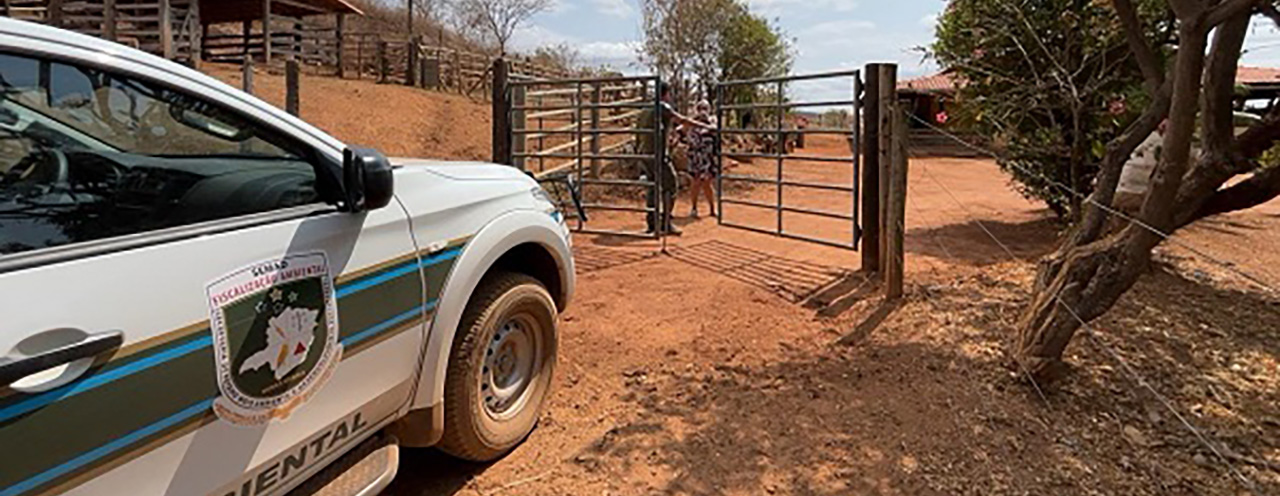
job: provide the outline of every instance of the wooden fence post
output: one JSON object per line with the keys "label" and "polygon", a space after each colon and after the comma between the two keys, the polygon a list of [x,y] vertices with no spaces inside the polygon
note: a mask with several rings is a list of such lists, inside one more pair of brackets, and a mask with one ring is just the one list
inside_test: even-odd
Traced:
{"label": "wooden fence post", "polygon": [[346,47],[345,40],[345,14],[336,14],[335,34],[336,46],[335,64],[337,69],[337,77],[341,79],[345,77],[345,56],[344,52]]}
{"label": "wooden fence post", "polygon": [[894,121],[893,110],[896,106],[896,84],[897,66],[893,64],[883,64],[878,67],[880,74],[878,102],[879,113],[877,125],[879,129],[878,140],[878,155],[879,183],[876,190],[878,196],[879,212],[879,223],[881,235],[879,240],[880,260],[879,271],[883,272],[888,260],[886,242],[886,238],[883,234],[885,228],[889,173],[893,158],[892,141],[892,129]]}
{"label": "wooden fence post", "polygon": [[249,94],[253,94],[254,90],[254,78],[253,61],[252,57],[247,57],[243,60],[242,73],[242,90]]}
{"label": "wooden fence post", "polygon": [[415,36],[410,38],[407,44],[407,59],[405,81],[405,85],[410,86],[418,86],[419,67],[420,47],[420,41],[419,37]]}
{"label": "wooden fence post", "polygon": [[108,40],[113,42],[117,40],[117,34],[116,23],[117,11],[116,0],[104,0],[103,8],[104,12],[103,37]]}
{"label": "wooden fence post", "polygon": [[189,21],[188,28],[188,36],[190,64],[191,68],[200,69],[204,57],[204,41],[208,36],[208,25],[203,23],[199,16],[200,12],[200,5],[199,0],[190,0],[188,4],[187,20]]}
{"label": "wooden fence post", "polygon": [[295,57],[290,57],[286,62],[285,66],[286,70],[286,110],[290,115],[298,116],[300,104],[299,80],[300,76],[299,71],[299,63]]}
{"label": "wooden fence post", "polygon": [[263,52],[264,64],[270,65],[272,56],[271,7],[271,0],[263,0],[262,38],[263,46]]}
{"label": "wooden fence post", "polygon": [[862,233],[861,242],[862,262],[861,266],[863,271],[874,272],[880,269],[880,249],[879,158],[879,112],[880,64],[867,64],[864,72],[866,79],[863,96],[863,118],[862,127],[865,133],[859,143],[862,145],[863,163],[861,190],[861,221]]}
{"label": "wooden fence post", "polygon": [[[58,27],[62,26],[64,17],[63,6],[63,0],[48,0],[46,18],[48,22],[51,26]],[[12,16],[11,12],[9,15]]]}
{"label": "wooden fence post", "polygon": [[379,40],[377,46],[378,75],[377,82],[380,84],[388,82],[389,74],[388,43],[384,41]]}
{"label": "wooden fence post", "polygon": [[492,93],[492,162],[499,164],[512,165],[512,152],[510,140],[511,123],[510,106],[506,91],[509,66],[504,58],[500,57],[493,62],[492,72],[493,76]]}
{"label": "wooden fence post", "polygon": [[424,86],[430,88],[438,90],[442,89],[441,53],[438,49],[434,58],[424,58]]}
{"label": "wooden fence post", "polygon": [[904,263],[905,221],[908,172],[907,139],[907,129],[905,112],[895,99],[891,109],[893,123],[891,133],[892,160],[889,167],[887,202],[885,210],[885,235],[887,251],[884,255],[886,261],[885,268],[886,298],[891,299],[902,298],[904,291]]}

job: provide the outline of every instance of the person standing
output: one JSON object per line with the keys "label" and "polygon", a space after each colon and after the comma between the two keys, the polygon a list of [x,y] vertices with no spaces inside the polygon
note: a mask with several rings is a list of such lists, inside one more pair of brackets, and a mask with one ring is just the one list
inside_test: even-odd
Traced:
{"label": "person standing", "polygon": [[715,200],[713,182],[719,171],[718,156],[716,152],[717,127],[717,119],[711,112],[711,105],[705,100],[697,102],[693,119],[705,125],[705,127],[692,126],[687,134],[688,144],[688,171],[692,179],[691,196],[691,217],[698,218],[698,199],[705,194],[711,216],[716,216]]}
{"label": "person standing", "polygon": [[677,112],[672,105],[672,93],[669,85],[664,82],[658,82],[659,103],[657,109],[647,108],[637,117],[636,128],[637,154],[656,158],[644,160],[644,169],[649,179],[661,186],[661,209],[653,187],[646,192],[646,205],[649,210],[647,217],[647,232],[653,233],[661,229],[665,234],[678,235],[682,234],[671,222],[678,185],[676,173],[670,156],[666,154],[658,158],[654,129],[657,138],[667,142],[673,129],[673,123],[696,127],[707,128],[707,126]]}

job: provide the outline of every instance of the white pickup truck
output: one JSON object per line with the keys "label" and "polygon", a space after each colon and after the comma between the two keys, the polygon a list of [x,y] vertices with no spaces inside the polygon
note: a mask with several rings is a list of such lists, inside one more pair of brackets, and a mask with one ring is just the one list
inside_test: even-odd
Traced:
{"label": "white pickup truck", "polygon": [[153,495],[377,494],[396,474],[398,445],[437,447],[469,460],[492,460],[515,448],[533,429],[550,386],[557,344],[556,320],[575,288],[573,264],[564,219],[536,183],[511,167],[388,159],[373,150],[350,147],[280,110],[196,71],[120,45],[22,21],[0,19],[0,494]]}

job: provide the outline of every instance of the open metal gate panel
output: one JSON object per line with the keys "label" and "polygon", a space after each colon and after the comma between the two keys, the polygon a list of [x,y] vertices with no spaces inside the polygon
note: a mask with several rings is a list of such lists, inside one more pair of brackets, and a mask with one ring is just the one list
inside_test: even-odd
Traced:
{"label": "open metal gate panel", "polygon": [[[589,226],[590,211],[635,212],[661,219],[662,202],[656,200],[643,207],[610,203],[589,197],[587,185],[601,185],[639,188],[650,198],[661,199],[663,183],[650,176],[638,179],[602,178],[597,175],[600,161],[610,160],[649,164],[646,170],[657,170],[652,164],[664,161],[665,141],[659,130],[605,125],[622,120],[617,118],[649,110],[660,116],[659,78],[654,76],[622,76],[618,77],[512,81],[508,83],[513,165],[525,171],[531,161],[538,161],[538,170],[529,172],[543,184],[557,184],[552,189],[567,191],[574,210],[570,210],[566,200],[560,199],[562,211],[574,213],[574,232],[653,238],[661,237],[661,232],[597,229]],[[654,151],[643,152],[636,147],[634,137],[643,133],[653,134]],[[568,116],[571,124],[550,129],[542,128],[543,118]],[[605,146],[599,146],[604,136],[632,135],[631,139]],[[544,138],[569,136],[570,142],[544,148]],[[609,93],[639,91],[640,97],[614,99]],[[631,110],[619,116],[600,117],[601,111]],[[568,160],[548,168],[544,167],[547,159]],[[538,145],[534,151],[529,150],[529,140],[536,140]],[[528,127],[529,120],[538,120],[538,128]]]}
{"label": "open metal gate panel", "polygon": [[[718,218],[720,225],[843,248],[857,250],[862,232],[858,223],[861,140],[862,78],[860,69],[790,76],[721,82],[717,85],[716,94],[720,139],[716,140],[719,164],[723,164],[726,154],[723,148],[724,137],[728,135],[773,135],[775,140],[775,153],[747,152],[730,154],[739,157],[774,159],[776,164],[774,177],[721,173],[717,182]],[[785,129],[785,115],[793,109],[819,107],[846,107],[851,107],[852,124],[850,128],[827,128]],[[849,164],[852,168],[851,184],[819,183],[789,180],[784,175],[785,164],[789,160]],[[852,224],[852,238],[847,240],[826,239],[789,232],[784,223],[784,212],[848,221]],[[798,134],[835,134],[848,137],[851,143],[850,155],[846,157],[817,156],[790,153],[786,145],[788,136]],[[831,101],[789,101],[786,97],[786,85],[791,82],[821,80],[824,79],[850,79],[850,98]],[[844,192],[851,195],[852,211],[848,213],[806,208],[786,204],[784,190],[789,187],[806,189]],[[725,221],[724,204],[738,205],[776,210],[776,225],[771,229]],[[761,184],[773,184],[777,192],[774,203],[767,203],[743,199],[726,198],[724,194],[725,180]],[[726,111],[748,111],[757,110],[773,110],[774,128],[750,129],[725,127]],[[729,88],[745,86],[770,86],[774,86],[775,100],[769,103],[733,103],[725,101]]]}

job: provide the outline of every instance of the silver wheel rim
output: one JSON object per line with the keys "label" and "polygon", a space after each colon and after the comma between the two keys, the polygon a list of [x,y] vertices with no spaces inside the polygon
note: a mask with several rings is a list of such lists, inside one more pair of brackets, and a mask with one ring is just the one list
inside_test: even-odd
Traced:
{"label": "silver wheel rim", "polygon": [[481,385],[480,398],[483,408],[490,417],[499,420],[511,418],[520,412],[528,401],[537,372],[542,364],[542,348],[541,329],[536,320],[526,315],[517,315],[511,317],[498,327],[487,346],[480,376]]}

